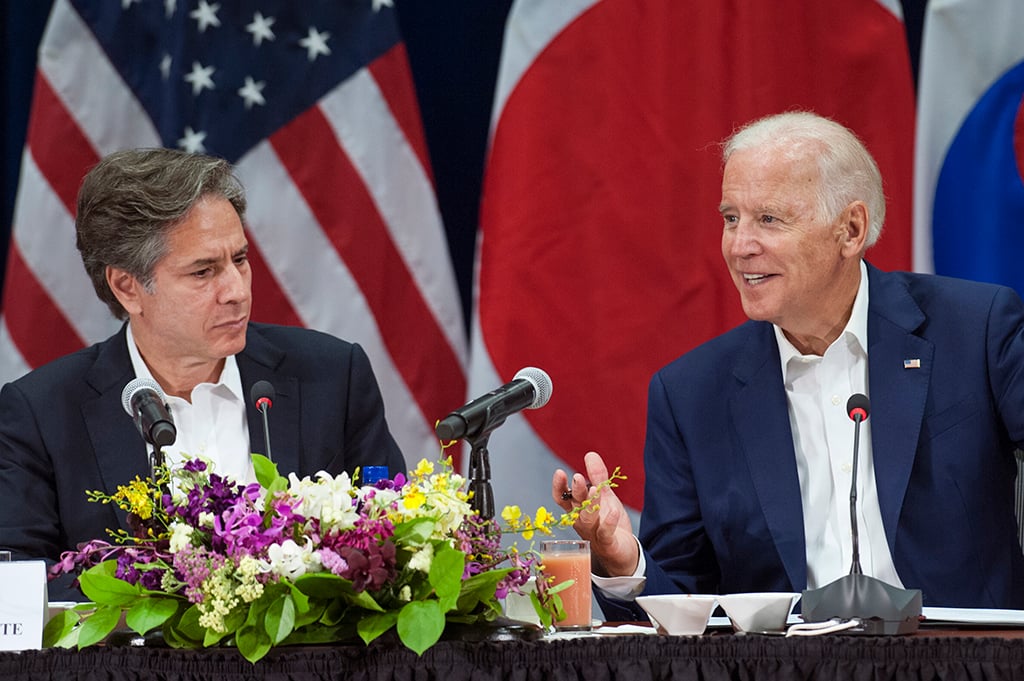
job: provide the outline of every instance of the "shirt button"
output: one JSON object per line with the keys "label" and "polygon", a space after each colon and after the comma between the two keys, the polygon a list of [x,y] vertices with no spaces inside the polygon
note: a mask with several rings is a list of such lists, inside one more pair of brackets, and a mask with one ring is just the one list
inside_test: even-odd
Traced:
{"label": "shirt button", "polygon": [[832,398],[832,404],[837,407],[840,403],[840,397],[837,395],[833,395]]}
{"label": "shirt button", "polygon": [[847,463],[843,463],[841,467],[842,472],[847,474],[851,473],[852,469],[852,468],[851,464]]}

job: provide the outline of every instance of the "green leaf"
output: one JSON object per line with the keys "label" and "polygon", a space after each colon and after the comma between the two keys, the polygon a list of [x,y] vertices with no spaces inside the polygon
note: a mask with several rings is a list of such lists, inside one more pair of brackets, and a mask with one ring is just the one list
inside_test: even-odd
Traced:
{"label": "green leaf", "polygon": [[369,644],[378,637],[395,626],[398,618],[398,612],[391,611],[391,612],[369,614],[359,619],[357,627],[358,634],[365,644]]}
{"label": "green leaf", "polygon": [[278,598],[274,599],[267,609],[263,625],[273,644],[277,645],[287,637],[293,630],[295,626],[295,604],[290,594],[283,594]]}
{"label": "green leaf", "polygon": [[182,643],[190,643],[192,648],[205,639],[205,629],[198,623],[201,613],[197,605],[194,604],[183,612],[179,620],[173,623],[173,629],[176,634],[184,639]]}
{"label": "green leaf", "polygon": [[530,591],[530,598],[533,605],[534,609],[538,616],[541,624],[544,629],[550,628],[553,624],[553,615],[551,611],[542,604],[536,591]]}
{"label": "green leaf", "polygon": [[300,576],[294,580],[294,588],[311,597],[323,599],[332,599],[346,596],[354,592],[351,582],[331,573],[325,572],[321,573],[308,573]]}
{"label": "green leaf", "polygon": [[308,645],[357,640],[356,626],[350,621],[346,621],[338,626],[319,626],[293,631],[283,643],[287,645]]}
{"label": "green leaf", "polygon": [[295,586],[292,582],[286,582],[291,594],[297,614],[301,615],[305,614],[309,611],[310,607],[309,597]]}
{"label": "green leaf", "polygon": [[429,573],[429,581],[437,594],[442,612],[446,612],[456,607],[462,587],[462,576],[465,565],[465,554],[443,543],[439,543],[435,550]]}
{"label": "green leaf", "polygon": [[511,572],[512,568],[504,568],[497,570],[492,570],[474,575],[462,583],[462,589],[458,600],[457,609],[458,613],[468,613],[474,611],[482,603],[490,606],[498,604],[495,594],[498,582]]}
{"label": "green leaf", "polygon": [[234,630],[230,630],[222,632],[213,630],[209,628],[205,630],[202,642],[202,646],[206,648],[212,647],[218,644],[226,637],[233,633]]}
{"label": "green leaf", "polygon": [[112,605],[101,605],[85,619],[80,628],[78,643],[79,649],[98,643],[107,637],[117,626],[120,621],[122,611],[120,607]]}
{"label": "green leaf", "polygon": [[227,631],[232,632],[236,631],[248,620],[249,609],[242,607],[236,607],[229,612],[224,618],[224,624]]}
{"label": "green leaf", "polygon": [[186,602],[177,599],[149,596],[137,600],[127,611],[126,620],[127,625],[134,631],[142,635],[162,625],[178,611],[179,606]]}
{"label": "green leaf", "polygon": [[297,612],[295,626],[296,630],[300,628],[318,621],[324,614],[327,607],[327,603],[319,600],[309,601],[307,600],[308,606],[305,612],[300,611],[297,605]]}
{"label": "green leaf", "polygon": [[252,663],[256,662],[267,654],[272,646],[271,639],[263,627],[247,624],[237,631],[235,639],[236,645],[243,656]]}
{"label": "green leaf", "polygon": [[403,606],[398,615],[397,622],[397,631],[400,639],[406,647],[420,655],[438,641],[444,629],[445,617],[438,602],[432,601],[413,601]]}
{"label": "green leaf", "polygon": [[253,453],[251,458],[256,478],[262,487],[269,489],[273,483],[281,477],[278,470],[277,465],[264,455]]}
{"label": "green leaf", "polygon": [[78,613],[70,609],[64,609],[59,612],[48,621],[43,630],[43,647],[54,647],[71,648],[77,646],[78,631],[75,627],[81,619]]}
{"label": "green leaf", "polygon": [[326,600],[341,599],[351,604],[364,609],[376,612],[385,611],[367,591],[356,592],[351,582],[330,573],[308,573],[299,577],[295,581],[295,587],[303,593],[311,597]]}
{"label": "green leaf", "polygon": [[123,606],[131,603],[141,596],[142,590],[140,586],[131,584],[114,576],[116,569],[115,561],[104,561],[83,572],[79,578],[82,591],[91,600],[99,605]]}
{"label": "green leaf", "polygon": [[436,519],[428,517],[421,517],[408,520],[397,524],[394,529],[393,541],[397,544],[404,545],[421,545],[426,543],[432,535],[437,524]]}

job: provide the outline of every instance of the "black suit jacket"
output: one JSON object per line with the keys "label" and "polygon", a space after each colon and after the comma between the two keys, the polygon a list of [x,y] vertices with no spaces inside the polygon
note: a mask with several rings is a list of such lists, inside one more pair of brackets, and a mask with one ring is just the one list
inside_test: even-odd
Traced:
{"label": "black suit jacket", "polygon": [[[42,558],[51,563],[83,541],[106,538],[106,528],[127,528],[125,514],[109,505],[88,502],[85,490],[115,492],[117,486],[149,473],[146,445],[121,403],[121,391],[134,376],[123,329],[111,338],[50,363],[9,384],[0,391],[0,549],[11,550],[14,559]],[[282,474],[311,475],[322,469],[334,474],[368,465],[387,465],[391,474],[405,471],[404,459],[386,424],[381,394],[365,352],[357,345],[308,329],[250,323],[245,348],[236,356],[246,401],[253,383],[267,379],[277,392],[269,416],[273,457]],[[265,454],[262,417],[252,404],[246,407],[252,452]],[[68,579],[50,584],[50,600],[81,600],[81,594],[67,589]]]}

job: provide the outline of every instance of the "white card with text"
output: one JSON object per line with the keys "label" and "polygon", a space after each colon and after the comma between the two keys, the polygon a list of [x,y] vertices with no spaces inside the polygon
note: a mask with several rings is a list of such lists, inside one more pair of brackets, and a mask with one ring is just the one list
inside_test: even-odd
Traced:
{"label": "white card with text", "polygon": [[46,567],[44,561],[22,561],[4,562],[0,561],[0,651],[12,651],[40,649],[42,644],[42,634],[45,623],[47,608]]}

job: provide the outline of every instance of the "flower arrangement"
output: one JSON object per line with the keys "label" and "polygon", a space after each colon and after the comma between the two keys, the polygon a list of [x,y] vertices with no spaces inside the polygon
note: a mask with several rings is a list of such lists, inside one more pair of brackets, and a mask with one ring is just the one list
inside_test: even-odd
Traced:
{"label": "flower arrangement", "polygon": [[[110,495],[90,491],[91,501],[116,504],[127,512],[131,532],[111,532],[113,541],[95,540],[65,554],[51,573],[76,573],[82,591],[91,601],[52,617],[44,632],[44,644],[80,648],[103,641],[122,621],[140,636],[159,628],[167,645],[190,648],[232,644],[253,663],[277,645],[363,640],[367,644],[394,628],[401,643],[419,654],[439,640],[447,623],[492,622],[501,612],[501,599],[539,572],[539,558],[534,552],[502,547],[502,526],[473,512],[463,477],[453,472],[449,459],[436,466],[423,459],[412,474],[357,487],[348,474],[282,478],[269,458],[252,455],[258,483],[245,486],[219,476],[202,460],[190,460],[178,469],[159,468],[153,479],[136,479]],[[505,528],[529,540],[535,531],[550,534],[554,525],[572,525],[579,511],[556,518],[541,507],[532,518],[513,506],[504,509]],[[560,586],[537,578],[538,590],[530,596],[545,627],[561,615]],[[616,471],[606,485],[624,478]]]}

